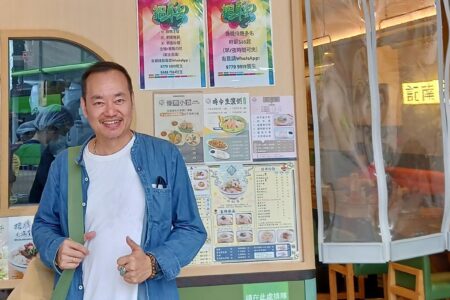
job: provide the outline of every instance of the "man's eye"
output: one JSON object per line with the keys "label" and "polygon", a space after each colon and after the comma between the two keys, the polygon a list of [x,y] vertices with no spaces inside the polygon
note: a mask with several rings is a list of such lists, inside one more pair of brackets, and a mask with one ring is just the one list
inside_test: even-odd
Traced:
{"label": "man's eye", "polygon": [[103,104],[103,102],[99,101],[97,101],[92,104],[95,106],[99,106]]}
{"label": "man's eye", "polygon": [[116,104],[122,104],[125,100],[121,98],[115,100]]}

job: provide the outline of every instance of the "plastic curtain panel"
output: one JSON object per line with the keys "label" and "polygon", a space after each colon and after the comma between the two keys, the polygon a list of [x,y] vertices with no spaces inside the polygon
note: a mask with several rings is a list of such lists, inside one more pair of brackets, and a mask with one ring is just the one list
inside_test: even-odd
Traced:
{"label": "plastic curtain panel", "polygon": [[447,125],[445,108],[442,104],[442,77],[437,67],[444,62],[437,62],[442,50],[439,46],[441,31],[440,13],[433,1],[314,0],[305,1],[308,39],[308,60],[315,135],[316,187],[319,217],[318,241],[320,258],[326,262],[375,262],[409,257],[442,251],[445,240],[443,230],[445,205],[444,146]]}

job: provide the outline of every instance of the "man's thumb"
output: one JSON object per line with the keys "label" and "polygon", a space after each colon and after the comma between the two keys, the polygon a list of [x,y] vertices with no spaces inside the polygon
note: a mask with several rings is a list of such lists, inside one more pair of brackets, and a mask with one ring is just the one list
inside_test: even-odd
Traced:
{"label": "man's thumb", "polygon": [[141,249],[140,248],[140,246],[136,243],[128,236],[126,238],[127,245],[128,244],[132,251],[137,250]]}

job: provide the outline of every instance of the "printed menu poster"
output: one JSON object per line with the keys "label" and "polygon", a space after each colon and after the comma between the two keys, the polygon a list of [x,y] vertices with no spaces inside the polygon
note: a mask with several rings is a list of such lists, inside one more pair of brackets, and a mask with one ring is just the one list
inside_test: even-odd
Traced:
{"label": "printed menu poster", "polygon": [[294,106],[294,100],[292,96],[283,96],[281,97],[251,97],[252,146],[254,161],[263,160],[296,159],[296,142]]}
{"label": "printed menu poster", "polygon": [[271,0],[207,0],[208,35],[210,82],[211,87],[265,86],[274,85],[274,72],[272,48]]}
{"label": "printed menu poster", "polygon": [[23,277],[23,274],[32,258],[37,254],[37,250],[33,243],[31,229],[34,217],[32,216],[22,216],[20,217],[12,217],[8,218],[8,246],[9,252],[8,259],[9,279],[19,279]]}
{"label": "printed menu poster", "polygon": [[191,264],[195,265],[206,264],[211,264],[213,260],[212,254],[213,254],[212,246],[210,236],[211,230],[211,226],[209,221],[211,217],[211,204],[209,167],[202,165],[189,165],[188,170],[195,196],[197,201],[197,205],[199,210],[200,216],[207,232],[208,237],[206,241]]}
{"label": "printed menu poster", "polygon": [[215,264],[248,261],[298,259],[301,255],[296,232],[297,225],[296,221],[295,172],[295,166],[293,162],[285,162],[260,165],[227,164],[211,166],[190,166],[189,171],[194,190],[202,219],[207,229],[208,235],[207,241],[192,264]]}
{"label": "printed menu poster", "polygon": [[171,94],[156,94],[154,98],[155,124],[155,136],[168,140],[177,146],[182,154],[186,163],[194,163],[203,162],[203,98],[202,94],[185,94],[181,95]]}
{"label": "printed menu poster", "polygon": [[8,253],[9,255],[8,248],[8,218],[0,218],[0,280],[8,279]]}
{"label": "printed menu poster", "polygon": [[205,70],[203,4],[203,0],[138,0],[139,46],[140,70],[140,89],[181,89],[206,87],[206,74]]}
{"label": "printed menu poster", "polygon": [[205,163],[228,163],[232,161],[240,162],[251,161],[251,150],[249,129],[250,115],[249,94],[209,94],[204,96],[204,138],[203,143]]}

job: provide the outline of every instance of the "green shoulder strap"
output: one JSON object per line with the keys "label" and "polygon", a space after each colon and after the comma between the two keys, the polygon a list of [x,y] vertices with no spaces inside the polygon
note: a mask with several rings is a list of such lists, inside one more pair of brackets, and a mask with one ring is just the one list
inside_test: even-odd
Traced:
{"label": "green shoulder strap", "polygon": [[[84,245],[84,218],[82,202],[81,185],[81,172],[80,168],[75,161],[81,147],[77,146],[68,148],[68,221],[69,237],[73,240]],[[74,274],[75,270],[64,270],[57,283],[52,295],[52,300],[62,300],[66,299]]]}

